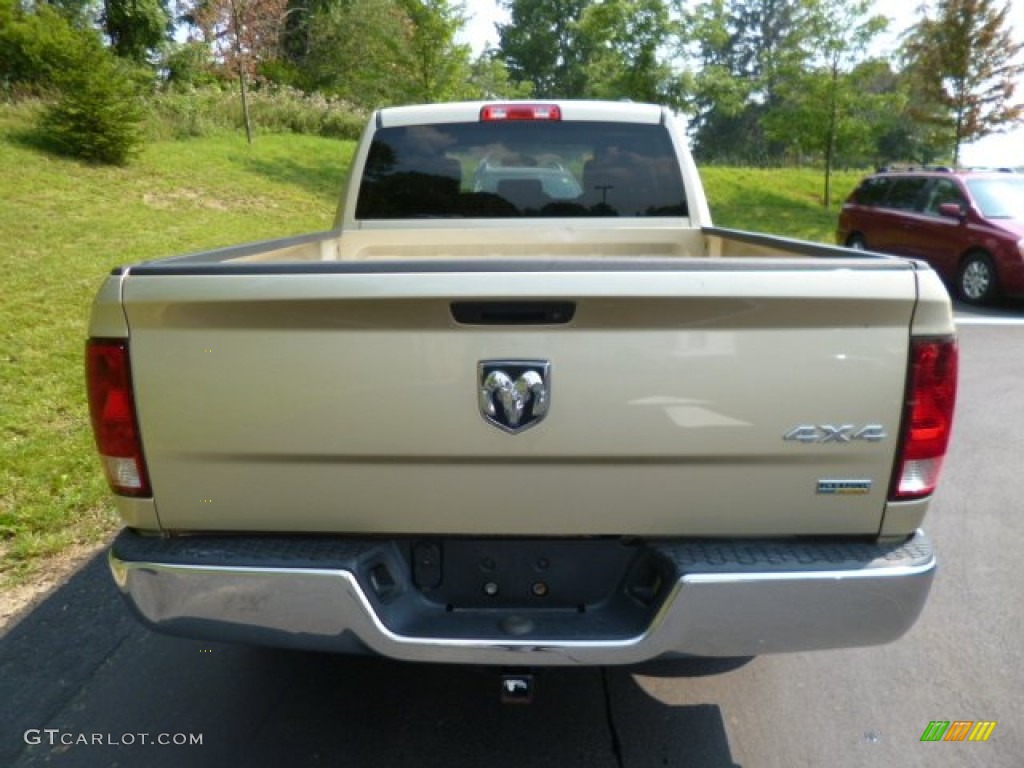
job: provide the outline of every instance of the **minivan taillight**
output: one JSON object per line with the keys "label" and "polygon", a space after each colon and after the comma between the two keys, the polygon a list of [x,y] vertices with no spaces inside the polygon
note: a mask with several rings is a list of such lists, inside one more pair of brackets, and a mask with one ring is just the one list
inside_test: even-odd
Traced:
{"label": "minivan taillight", "polygon": [[132,389],[128,346],[125,340],[90,339],[86,349],[86,372],[88,397],[92,426],[97,446],[108,483],[115,493],[128,496],[150,496],[151,492],[142,449]]}
{"label": "minivan taillight", "polygon": [[907,393],[895,473],[890,498],[895,501],[919,499],[932,494],[936,488],[950,437],[956,396],[958,364],[958,349],[956,340],[951,338],[912,340]]}

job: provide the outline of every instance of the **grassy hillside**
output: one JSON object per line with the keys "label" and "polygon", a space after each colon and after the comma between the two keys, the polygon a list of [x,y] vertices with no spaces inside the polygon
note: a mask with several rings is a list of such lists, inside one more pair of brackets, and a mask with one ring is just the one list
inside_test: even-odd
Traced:
{"label": "grassy hillside", "polygon": [[834,234],[839,206],[863,176],[863,172],[839,172],[832,176],[832,209],[823,209],[824,181],[823,171],[810,169],[761,169],[708,167],[701,170],[714,222],[718,226],[756,231],[834,244]]}
{"label": "grassy hillside", "polygon": [[[74,544],[96,543],[117,526],[94,453],[83,392],[82,354],[91,299],[104,277],[114,265],[217,246],[326,228],[330,225],[338,192],[353,148],[352,142],[293,135],[261,136],[251,149],[236,135],[151,144],[136,163],[124,169],[93,167],[41,153],[27,140],[28,110],[0,106],[0,266],[4,299],[0,306],[0,513],[0,584],[31,579],[42,557],[59,553]],[[717,224],[831,242],[836,214],[819,208],[821,174],[799,171],[763,171],[711,168],[704,175]],[[835,186],[843,196],[857,179],[850,175]]]}
{"label": "grassy hillside", "polygon": [[40,556],[58,553],[72,544],[96,541],[116,526],[95,456],[83,391],[83,348],[91,299],[109,269],[119,264],[226,244],[328,228],[353,145],[349,142],[290,135],[260,137],[253,149],[237,136],[149,145],[137,163],[125,169],[94,167],[40,153],[26,142],[26,111],[0,107],[0,265],[4,298],[0,306],[0,562],[0,583],[26,579]]}

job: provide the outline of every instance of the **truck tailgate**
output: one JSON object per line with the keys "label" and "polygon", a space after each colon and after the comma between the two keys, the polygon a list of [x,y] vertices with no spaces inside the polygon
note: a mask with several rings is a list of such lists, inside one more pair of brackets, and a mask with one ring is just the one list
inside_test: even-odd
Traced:
{"label": "truck tailgate", "polygon": [[[705,535],[872,534],[881,524],[901,418],[916,277],[910,264],[874,260],[652,260],[391,263],[140,268],[126,272],[122,285],[142,439],[161,524],[165,529],[483,535]],[[481,361],[516,375],[515,362],[547,363],[549,403],[544,419],[514,435],[486,420],[480,409]],[[506,302],[567,302],[572,316],[501,315]],[[493,302],[498,314],[454,318],[453,305],[462,302]]]}

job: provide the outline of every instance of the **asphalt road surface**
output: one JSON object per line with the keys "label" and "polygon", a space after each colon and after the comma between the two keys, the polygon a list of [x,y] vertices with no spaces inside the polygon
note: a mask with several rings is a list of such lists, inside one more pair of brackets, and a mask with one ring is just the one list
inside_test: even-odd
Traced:
{"label": "asphalt road surface", "polygon": [[[491,669],[406,665],[387,661],[218,645],[161,637],[140,628],[126,613],[99,558],[95,558],[0,639],[0,766],[191,766],[416,766],[585,766],[589,767],[694,766],[698,768],[964,766],[1020,768],[1024,763],[1024,329],[1024,306],[962,313],[961,395],[954,443],[941,489],[926,522],[940,556],[940,570],[922,618],[906,637],[892,645],[866,649],[762,657],[735,663],[700,661],[657,670],[577,669],[540,671],[533,705],[500,705],[497,672]],[[920,742],[932,720],[997,721],[988,742]],[[198,736],[202,744],[173,744]]]}

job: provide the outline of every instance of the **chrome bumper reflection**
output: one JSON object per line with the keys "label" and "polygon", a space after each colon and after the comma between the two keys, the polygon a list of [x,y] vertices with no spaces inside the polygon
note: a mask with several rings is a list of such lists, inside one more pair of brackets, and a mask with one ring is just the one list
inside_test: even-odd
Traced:
{"label": "chrome bumper reflection", "polygon": [[347,652],[368,651],[400,660],[495,665],[598,665],[631,664],[674,655],[725,657],[872,645],[896,640],[914,624],[925,602],[935,570],[935,558],[924,534],[919,531],[908,544],[927,554],[905,562],[874,562],[833,570],[751,569],[738,564],[735,572],[682,572],[648,629],[639,635],[623,639],[590,641],[526,636],[478,639],[403,636],[390,630],[379,618],[355,574],[344,569],[214,566],[122,560],[112,549],[109,562],[117,585],[143,622],[158,631],[195,638]]}

